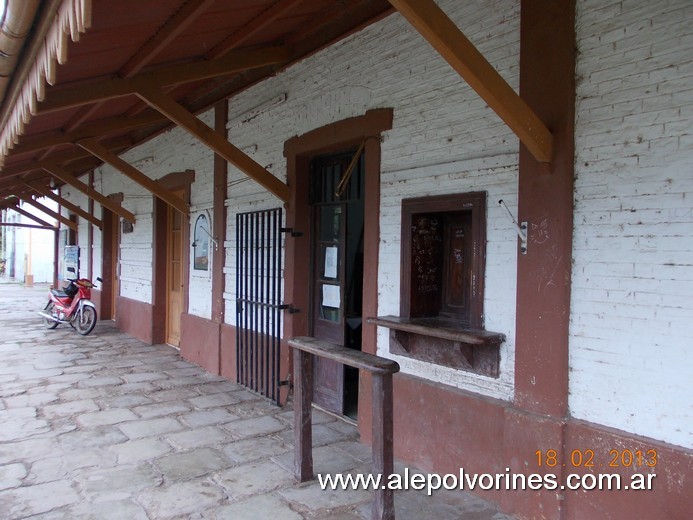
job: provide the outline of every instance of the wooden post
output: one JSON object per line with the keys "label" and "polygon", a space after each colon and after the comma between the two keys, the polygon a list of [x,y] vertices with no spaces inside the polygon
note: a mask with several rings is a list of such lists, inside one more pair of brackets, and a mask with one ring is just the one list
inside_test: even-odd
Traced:
{"label": "wooden post", "polygon": [[312,436],[312,417],[311,412],[313,377],[313,363],[312,354],[295,348],[294,353],[294,372],[295,376],[294,399],[294,476],[300,483],[313,479]]}
{"label": "wooden post", "polygon": [[[373,473],[381,476],[382,482],[386,483],[388,478],[393,472],[394,466],[393,443],[393,382],[391,373],[372,373],[372,447]],[[394,501],[394,491],[390,489],[383,489],[382,485],[374,490],[374,499],[371,516],[372,520],[394,520],[395,516]]]}
{"label": "wooden post", "polygon": [[53,273],[53,288],[59,288],[59,242],[60,232],[58,228],[55,228],[53,240],[54,240],[54,244]]}

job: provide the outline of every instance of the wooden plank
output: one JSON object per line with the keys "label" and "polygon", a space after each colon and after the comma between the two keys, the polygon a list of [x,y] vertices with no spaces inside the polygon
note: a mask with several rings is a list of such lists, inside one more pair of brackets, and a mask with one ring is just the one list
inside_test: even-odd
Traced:
{"label": "wooden plank", "polygon": [[73,230],[78,231],[78,224],[38,202],[27,196],[20,198],[27,204],[34,207],[45,214],[55,219],[66,226]]}
{"label": "wooden plank", "polygon": [[438,318],[413,318],[389,316],[381,316],[383,317],[368,318],[366,322],[391,329],[463,343],[471,345],[497,345],[505,341],[505,334],[478,329],[466,328],[449,320]]}
{"label": "wooden plank", "polygon": [[165,202],[187,217],[190,212],[189,204],[161,186],[155,181],[104,147],[100,145],[95,138],[79,140],[77,144],[116,169],[149,191],[158,198]]}
{"label": "wooden plank", "polygon": [[123,208],[117,203],[101,194],[78,179],[68,172],[56,165],[44,164],[43,168],[52,175],[77,189],[114,213],[135,224],[136,219],[135,215]]}
{"label": "wooden plank", "polygon": [[255,68],[287,62],[289,58],[289,51],[286,47],[278,46],[249,51],[240,51],[231,53],[217,60],[188,63],[159,69],[129,78],[117,78],[106,80],[85,82],[75,86],[51,90],[50,96],[38,105],[38,113],[43,114],[109,99],[135,94],[143,83],[160,86],[180,84],[236,73]]}
{"label": "wooden plank", "polygon": [[230,143],[225,136],[215,131],[170,97],[165,94],[162,89],[154,85],[142,85],[137,95],[151,106],[159,111],[171,120],[243,172],[285,202],[289,201],[289,190],[288,186],[239,149]]}
{"label": "wooden plank", "polygon": [[92,224],[97,226],[100,230],[102,227],[102,221],[80,207],[63,198],[46,187],[38,184],[34,185],[30,184],[25,184],[30,188],[43,196],[52,200],[74,213],[88,221]]}
{"label": "wooden plank", "polygon": [[56,226],[50,224],[36,216],[17,206],[13,206],[6,208],[12,210],[38,223],[43,227],[51,228],[52,229],[56,229]]}
{"label": "wooden plank", "polygon": [[327,359],[330,359],[355,368],[366,370],[373,373],[395,373],[399,371],[399,364],[392,360],[376,356],[360,351],[340,346],[311,337],[298,337],[289,339],[288,344],[293,347]]}
{"label": "wooden plank", "polygon": [[502,119],[539,162],[546,163],[552,160],[553,136],[544,124],[526,103],[508,84],[433,0],[388,0],[439,53]]}

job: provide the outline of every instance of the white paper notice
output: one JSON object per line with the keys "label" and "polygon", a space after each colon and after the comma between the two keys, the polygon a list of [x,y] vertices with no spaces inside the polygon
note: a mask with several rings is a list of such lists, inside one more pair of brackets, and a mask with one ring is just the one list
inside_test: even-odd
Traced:
{"label": "white paper notice", "polygon": [[338,254],[338,247],[330,246],[332,247],[326,247],[325,252],[324,278],[337,278]]}
{"label": "white paper notice", "polygon": [[340,308],[341,300],[341,295],[340,286],[334,285],[330,285],[324,284],[322,287],[322,305],[325,307]]}

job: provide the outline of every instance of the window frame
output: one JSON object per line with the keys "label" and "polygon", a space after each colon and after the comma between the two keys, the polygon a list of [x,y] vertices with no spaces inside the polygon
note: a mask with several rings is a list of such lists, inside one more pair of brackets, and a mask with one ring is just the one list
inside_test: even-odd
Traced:
{"label": "window frame", "polygon": [[[402,199],[401,261],[402,259],[400,315],[407,318],[427,317],[456,322],[463,326],[473,329],[484,329],[484,297],[486,250],[486,229],[487,221],[486,208],[487,192],[468,192],[446,195]],[[412,289],[412,269],[415,262],[413,258],[413,225],[415,217],[426,215],[439,217],[444,223],[453,220],[465,211],[471,212],[471,264],[469,285],[468,308],[463,315],[448,312],[444,300],[447,289],[446,281],[442,280],[443,287],[438,287],[438,309],[436,314],[418,315],[417,307],[412,300],[414,296]],[[443,258],[438,262],[441,269],[440,278],[448,271]],[[448,245],[444,242],[442,247],[444,255]]]}

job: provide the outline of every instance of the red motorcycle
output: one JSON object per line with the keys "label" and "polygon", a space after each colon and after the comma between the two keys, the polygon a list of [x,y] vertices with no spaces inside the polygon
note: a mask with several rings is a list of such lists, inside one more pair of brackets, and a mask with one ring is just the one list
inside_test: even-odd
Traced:
{"label": "red motorcycle", "polygon": [[[94,303],[90,300],[91,290],[95,285],[91,280],[84,278],[66,278],[70,283],[62,291],[53,289],[49,290],[49,300],[44,310],[39,312],[44,319],[45,324],[48,329],[55,329],[60,323],[68,323],[81,335],[87,335],[94,329],[97,319],[97,312]],[[68,272],[74,272],[74,268],[68,268]],[[95,281],[102,282],[100,277]]]}

